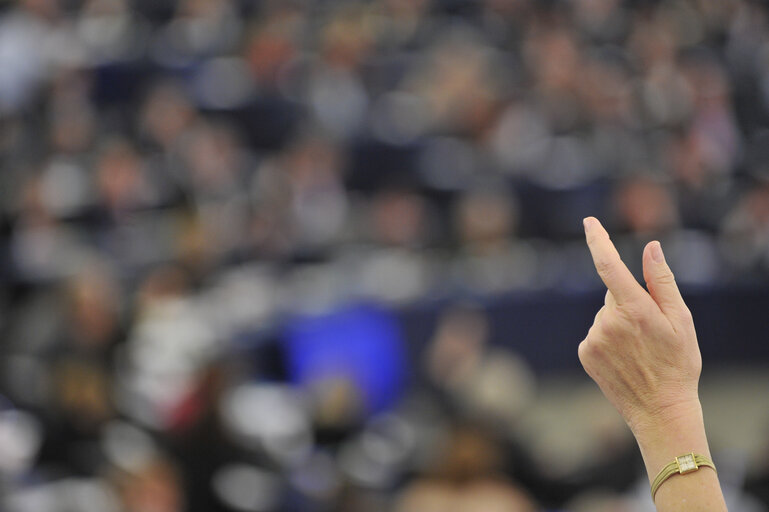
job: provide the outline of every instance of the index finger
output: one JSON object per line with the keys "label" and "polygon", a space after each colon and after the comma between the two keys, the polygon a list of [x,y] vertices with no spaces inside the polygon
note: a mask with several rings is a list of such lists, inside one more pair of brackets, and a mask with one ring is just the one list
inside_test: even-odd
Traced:
{"label": "index finger", "polygon": [[643,289],[621,259],[607,232],[596,218],[588,217],[583,220],[587,243],[590,250],[595,267],[602,280],[614,297],[618,305],[636,300],[645,293]]}

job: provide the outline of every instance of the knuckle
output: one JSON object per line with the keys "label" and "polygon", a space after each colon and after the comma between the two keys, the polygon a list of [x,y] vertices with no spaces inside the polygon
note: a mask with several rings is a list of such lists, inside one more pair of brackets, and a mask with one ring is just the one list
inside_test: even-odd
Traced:
{"label": "knuckle", "polygon": [[592,361],[595,356],[596,348],[595,344],[590,341],[590,337],[589,336],[579,344],[577,352],[578,352],[578,357],[583,366],[587,368],[587,367],[591,366]]}
{"label": "knuckle", "polygon": [[613,314],[606,316],[601,325],[601,329],[605,336],[611,339],[615,338],[627,330],[625,320],[619,315]]}
{"label": "knuckle", "polygon": [[627,314],[634,325],[637,325],[640,329],[644,330],[654,325],[655,317],[658,313],[655,305],[648,303],[637,307],[628,311]]}
{"label": "knuckle", "polygon": [[694,321],[693,316],[691,311],[686,305],[682,305],[681,307],[677,309],[675,313],[675,317],[682,326],[694,326]]}
{"label": "knuckle", "polygon": [[624,320],[629,323],[635,324],[643,322],[651,318],[654,314],[653,303],[646,301],[629,301],[617,307],[617,314]]}
{"label": "knuckle", "polygon": [[614,270],[613,266],[609,260],[602,258],[597,258],[595,261],[595,267],[597,271],[600,275],[605,277],[613,274]]}
{"label": "knuckle", "polygon": [[676,280],[675,279],[675,275],[668,268],[657,275],[657,283],[664,285],[670,285],[675,284]]}

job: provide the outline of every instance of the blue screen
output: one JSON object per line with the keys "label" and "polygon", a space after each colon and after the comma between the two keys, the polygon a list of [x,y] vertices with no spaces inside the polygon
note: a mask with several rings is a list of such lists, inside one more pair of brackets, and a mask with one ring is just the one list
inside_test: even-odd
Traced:
{"label": "blue screen", "polygon": [[362,396],[367,413],[375,413],[389,408],[400,398],[405,382],[405,355],[404,344],[397,320],[392,312],[371,304],[357,304],[344,307],[327,314],[295,317],[289,324],[287,338],[289,375],[292,381],[307,388],[319,380],[338,378],[348,379]]}

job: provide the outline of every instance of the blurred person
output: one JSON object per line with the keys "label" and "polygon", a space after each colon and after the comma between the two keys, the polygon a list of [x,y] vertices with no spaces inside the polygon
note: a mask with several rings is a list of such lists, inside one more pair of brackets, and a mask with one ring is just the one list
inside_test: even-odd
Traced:
{"label": "blurred person", "polygon": [[241,191],[243,186],[241,182],[248,163],[247,154],[236,133],[228,125],[202,121],[190,127],[182,137],[180,150],[186,169],[186,185],[190,188],[189,192],[193,197],[202,201],[208,199],[225,200]]}
{"label": "blurred person", "polygon": [[619,219],[621,224],[632,233],[641,236],[647,236],[672,230],[679,222],[675,198],[666,184],[645,176],[641,175],[620,183],[615,200]]}
{"label": "blurred person", "polygon": [[425,59],[425,65],[415,69],[412,75],[405,78],[404,89],[415,94],[424,101],[427,109],[428,125],[434,133],[461,136],[474,140],[482,140],[496,117],[503,83],[503,68],[498,61],[499,57],[488,45],[484,36],[472,30],[457,29],[437,41]]}
{"label": "blurred person", "polygon": [[680,134],[672,136],[668,146],[661,149],[675,179],[676,190],[680,199],[682,217],[689,226],[715,230],[733,197],[733,181],[730,176],[738,171],[743,162],[743,135],[737,125],[727,73],[717,57],[704,50],[681,58],[681,69],[692,91],[693,105],[692,117]]}
{"label": "blurred person", "polygon": [[160,455],[129,472],[127,471],[113,470],[110,479],[116,489],[122,512],[181,512],[187,509],[181,483],[181,477],[173,462]]}
{"label": "blurred person", "polygon": [[47,130],[51,152],[62,154],[83,156],[93,149],[93,145],[97,138],[97,130],[100,120],[99,116],[89,98],[92,79],[87,71],[73,69],[60,71],[52,79],[50,94],[50,105],[46,112],[50,119]]}
{"label": "blurred person", "polygon": [[644,113],[638,100],[637,82],[634,73],[633,57],[625,48],[602,47],[589,51],[584,57],[583,71],[580,76],[578,95],[584,103],[585,114],[588,118],[588,124],[586,140],[598,173],[610,176],[623,175],[635,165],[649,160],[649,143],[644,136]]}
{"label": "blurred person", "polygon": [[423,196],[415,191],[393,189],[380,191],[371,200],[370,224],[369,228],[376,243],[384,247],[424,248],[429,239],[429,206]]}
{"label": "blurred person", "polygon": [[366,9],[353,4],[349,5],[342,4],[332,11],[327,23],[320,27],[319,34],[319,49],[324,61],[328,67],[340,69],[354,69],[363,64],[366,58],[373,49],[372,19]]}
{"label": "blurred person", "polygon": [[228,53],[237,47],[242,29],[242,21],[234,1],[226,0],[183,0],[176,3],[174,17],[157,32],[153,47],[153,55],[160,64],[172,68],[184,66],[198,59]]}
{"label": "blurred person", "polygon": [[160,431],[172,428],[177,408],[189,396],[195,392],[197,383],[205,376],[205,367],[218,352],[215,330],[205,315],[204,305],[199,301],[189,273],[177,266],[161,266],[147,274],[137,289],[135,315],[125,343],[117,355],[117,377],[123,412],[142,424]]}
{"label": "blurred person", "polygon": [[[257,87],[263,91],[273,91],[292,84],[285,82],[287,72],[291,64],[300,57],[303,30],[307,30],[307,14],[298,2],[275,2],[268,5],[260,17],[255,19],[248,31],[243,55],[252,73]],[[296,92],[289,88],[288,91]]]}
{"label": "blurred person", "polygon": [[583,59],[576,34],[565,24],[543,18],[539,25],[533,26],[527,33],[522,45],[522,52],[527,71],[533,82],[531,91],[534,95],[532,101],[539,106],[549,122],[557,132],[562,133],[575,129],[584,121],[584,114],[578,97],[580,73]]}
{"label": "blurred person", "polygon": [[600,155],[592,153],[588,129],[591,124],[590,105],[595,106],[595,101],[585,102],[583,97],[590,74],[580,72],[586,65],[585,52],[573,30],[555,16],[543,16],[525,35],[521,45],[525,76],[530,85],[523,91],[520,98],[514,98],[507,110],[500,118],[492,140],[495,151],[508,172],[523,176],[537,185],[553,190],[567,190],[589,182],[598,174],[610,170],[601,168],[597,161]]}
{"label": "blurred person", "polygon": [[167,155],[175,149],[175,145],[179,138],[194,122],[198,114],[181,85],[173,81],[161,81],[151,85],[142,102],[137,122],[140,133],[150,145],[150,149],[156,149]]}
{"label": "blurred person", "polygon": [[722,222],[720,237],[721,252],[731,267],[729,271],[735,279],[737,275],[750,280],[759,275],[764,275],[769,265],[769,185],[763,184],[756,188],[743,193],[733,208]]}
{"label": "blurred person", "polygon": [[677,276],[682,283],[693,283],[706,284],[718,281],[721,277],[721,271],[718,267],[719,260],[713,237],[706,232],[694,229],[685,229],[681,225],[676,196],[667,184],[648,176],[640,175],[633,178],[629,178],[620,183],[615,196],[615,206],[619,213],[618,218],[621,226],[628,230],[628,235],[617,239],[617,248],[628,261],[628,267],[637,275],[641,275],[641,266],[629,256],[636,253],[654,237],[659,237],[666,245],[668,258],[672,264],[681,268]]}
{"label": "blurred person", "polygon": [[517,217],[517,205],[512,194],[504,185],[498,186],[488,184],[469,189],[457,198],[454,212],[453,227],[460,246],[452,270],[460,286],[468,286],[472,289],[486,293],[497,293],[509,290],[534,286],[538,270],[535,256],[531,247],[516,239]]}
{"label": "blurred person", "polygon": [[76,21],[76,28],[78,35],[84,46],[90,62],[100,65],[134,59],[143,51],[148,28],[135,14],[126,0],[88,0],[82,5],[79,17]]}
{"label": "blurred person", "polygon": [[50,377],[49,402],[43,413],[46,420],[46,434],[40,457],[40,463],[84,475],[94,475],[102,462],[102,455],[97,447],[101,427],[115,415],[111,368],[115,347],[123,338],[123,323],[120,299],[121,291],[113,276],[105,269],[94,266],[73,277],[66,290],[67,315],[61,339],[47,356]]}
{"label": "blurred person", "polygon": [[249,199],[246,187],[252,162],[249,154],[243,146],[238,136],[229,126],[200,120],[183,134],[178,144],[181,185],[187,200],[193,210],[194,222],[199,223],[209,255],[219,260],[237,257],[245,247],[242,237],[249,221]]}
{"label": "blurred person", "polygon": [[249,189],[253,210],[247,233],[252,252],[259,257],[267,259],[273,258],[277,259],[288,257],[294,250],[295,227],[291,213],[291,205],[292,193],[286,174],[282,171],[278,159],[270,159],[260,164],[252,177]]}
{"label": "blurred person", "polygon": [[461,417],[473,419],[489,426],[493,430],[507,436],[519,415],[523,413],[533,396],[535,385],[534,377],[525,362],[509,349],[489,345],[490,328],[488,316],[481,310],[474,307],[460,304],[447,309],[439,318],[435,332],[425,351],[423,363],[428,382],[438,390],[448,407]]}
{"label": "blurred person", "polygon": [[496,45],[502,47],[517,47],[525,31],[530,19],[536,15],[538,4],[529,0],[482,0],[482,9],[479,15],[481,28],[494,40]]}
{"label": "blurred person", "polygon": [[675,181],[671,185],[677,196],[681,220],[688,226],[712,231],[716,229],[734,199],[735,192],[735,181],[725,174],[731,174],[736,168],[736,157],[717,154],[716,146],[711,146],[702,136],[695,127],[682,133],[673,135],[666,141],[661,149],[665,163]]}
{"label": "blurred person", "polygon": [[173,216],[171,211],[160,209],[167,205],[165,191],[157,174],[153,173],[144,153],[140,152],[134,143],[121,137],[104,141],[94,164],[94,179],[98,200],[85,219],[88,223],[83,227],[90,241],[101,253],[109,256],[125,275],[134,275],[152,265],[167,261],[174,255],[174,245],[177,241],[179,220]]}
{"label": "blurred person", "polygon": [[261,250],[271,251],[275,250],[291,254],[316,256],[332,249],[333,245],[341,240],[348,223],[349,200],[341,179],[342,155],[334,143],[326,139],[313,136],[300,137],[275,158],[262,162],[252,179],[251,196],[255,209],[254,229],[259,230],[254,233],[264,245]]}
{"label": "blurred person", "polygon": [[742,135],[737,126],[732,104],[730,87],[727,72],[716,56],[704,50],[682,58],[681,68],[693,94],[693,115],[689,127],[701,165],[683,165],[675,169],[681,181],[693,188],[702,187],[705,181],[734,172],[741,157],[742,147]]}
{"label": "blurred person", "polygon": [[41,183],[44,200],[51,207],[51,212],[59,218],[68,219],[76,219],[85,215],[96,203],[96,191],[90,171],[92,152],[97,139],[97,128],[100,120],[97,113],[87,98],[87,79],[73,72],[68,76],[59,76],[54,89],[52,103],[47,114],[49,121],[47,130],[50,152],[42,170]]}
{"label": "blurred person", "polygon": [[622,3],[618,0],[581,0],[576,3],[574,17],[575,23],[580,27],[581,31],[597,43],[619,43],[626,34],[629,23],[629,18],[627,10],[622,8]]}
{"label": "blurred person", "polygon": [[633,512],[637,510],[636,506],[632,504],[629,500],[621,496],[606,492],[602,492],[588,491],[571,501],[567,509],[574,512]]}
{"label": "blurred person", "polygon": [[682,125],[690,118],[694,104],[694,92],[678,65],[676,54],[678,47],[678,41],[673,23],[659,14],[650,16],[636,15],[629,38],[628,46],[637,58],[640,68],[640,90],[641,100],[647,119],[647,123],[651,126],[677,127]]}
{"label": "blurred person", "polygon": [[357,280],[364,295],[399,303],[411,301],[428,294],[434,283],[435,274],[431,244],[433,237],[433,205],[417,192],[409,189],[385,188],[369,199],[363,218],[358,227],[361,231],[361,239],[367,243],[350,247],[342,257],[358,263]]}
{"label": "blurred person", "polygon": [[143,157],[129,140],[119,138],[115,138],[104,143],[96,162],[95,171],[96,184],[101,204],[109,218],[120,221],[123,216],[133,211],[153,205],[155,194],[147,175]]}
{"label": "blurred person", "polygon": [[621,127],[631,127],[638,122],[639,114],[636,109],[632,79],[631,68],[626,52],[621,49],[611,50],[606,49],[594,52],[585,59],[583,74],[579,84],[579,94],[586,102],[586,108],[592,121],[599,124],[606,124]]}
{"label": "blurred person", "polygon": [[24,282],[47,282],[68,277],[79,271],[92,256],[80,233],[75,227],[63,222],[53,214],[53,206],[49,203],[50,197],[45,192],[45,184],[35,170],[30,170],[32,175],[21,182],[19,195],[11,200],[17,203],[14,207],[16,217],[9,238],[10,265],[15,279]]}
{"label": "blurred person", "polygon": [[347,221],[348,205],[347,193],[343,185],[341,173],[344,155],[331,141],[318,137],[299,138],[284,154],[282,161],[292,192],[292,201],[291,206],[298,237],[297,241],[300,249],[327,248],[339,239]]}
{"label": "blurred person", "polygon": [[0,19],[0,66],[7,71],[0,78],[0,114],[24,112],[44,89],[45,83],[60,66],[64,67],[79,60],[79,46],[64,22],[61,8],[56,0],[25,0],[14,4]]}
{"label": "blurred person", "polygon": [[374,42],[374,24],[371,16],[366,9],[351,5],[338,7],[331,15],[329,20],[319,29],[318,40],[319,51],[317,60],[310,71],[307,95],[308,102],[324,132],[341,139],[349,139],[359,132],[369,105],[369,97],[360,76],[360,69],[365,63],[372,50]]}
{"label": "blurred person", "polygon": [[424,36],[424,30],[430,22],[429,11],[429,2],[425,0],[383,0],[378,7],[381,12],[376,12],[377,43],[389,49],[403,49],[414,48],[419,42],[420,36]]}
{"label": "blurred person", "polygon": [[403,491],[396,501],[394,512],[467,512],[481,510],[492,512],[533,512],[537,509],[523,491],[507,482],[491,478],[472,481],[464,485],[456,486],[449,483],[427,479],[413,483]]}

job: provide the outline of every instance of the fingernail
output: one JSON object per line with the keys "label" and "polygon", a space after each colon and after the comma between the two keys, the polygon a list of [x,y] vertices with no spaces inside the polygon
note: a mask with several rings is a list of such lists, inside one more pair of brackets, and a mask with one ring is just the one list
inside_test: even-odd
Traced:
{"label": "fingernail", "polygon": [[585,218],[584,217],[583,222],[584,229],[586,233],[589,232],[590,229],[592,224],[592,219],[588,218]]}
{"label": "fingernail", "polygon": [[661,248],[661,244],[659,242],[655,242],[651,247],[651,251],[652,259],[657,263],[663,263],[665,260],[663,252]]}

